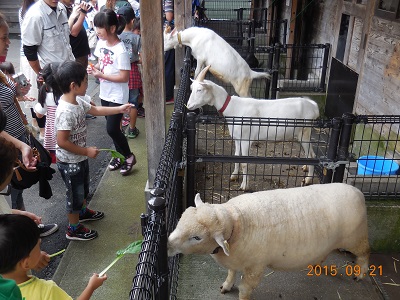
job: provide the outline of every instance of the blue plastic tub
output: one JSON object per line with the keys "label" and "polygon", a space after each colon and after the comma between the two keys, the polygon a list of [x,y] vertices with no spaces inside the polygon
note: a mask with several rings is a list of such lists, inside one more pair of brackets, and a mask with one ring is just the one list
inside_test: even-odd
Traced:
{"label": "blue plastic tub", "polygon": [[368,156],[361,156],[357,161],[358,165],[357,172],[358,175],[394,175],[399,170],[399,166],[394,160],[385,158],[380,156],[372,156],[366,155]]}

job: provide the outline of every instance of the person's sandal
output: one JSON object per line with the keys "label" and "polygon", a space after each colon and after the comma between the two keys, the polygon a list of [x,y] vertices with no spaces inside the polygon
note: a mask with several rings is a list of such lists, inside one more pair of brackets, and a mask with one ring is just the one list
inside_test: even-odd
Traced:
{"label": "person's sandal", "polygon": [[118,169],[121,168],[122,165],[120,159],[118,158],[114,158],[110,161],[109,166],[109,170],[113,171]]}
{"label": "person's sandal", "polygon": [[[120,173],[124,176],[125,176],[131,172],[132,168],[136,163],[136,159],[134,154],[132,153],[128,158],[127,157],[121,167]],[[132,158],[131,163],[129,160]]]}

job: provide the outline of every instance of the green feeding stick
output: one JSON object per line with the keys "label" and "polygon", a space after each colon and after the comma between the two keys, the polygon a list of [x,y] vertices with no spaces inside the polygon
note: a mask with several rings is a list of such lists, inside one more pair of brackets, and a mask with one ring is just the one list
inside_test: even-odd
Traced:
{"label": "green feeding stick", "polygon": [[63,249],[59,251],[48,256],[51,258],[61,254],[64,252],[65,252],[66,249]]}
{"label": "green feeding stick", "polygon": [[136,241],[127,246],[125,249],[119,250],[116,253],[117,257],[100,273],[99,272],[99,277],[103,276],[114,264],[126,254],[128,253],[133,254],[139,253],[141,249],[141,246],[143,241],[141,240],[137,240],[139,241]]}
{"label": "green feeding stick", "polygon": [[99,151],[106,151],[110,152],[110,153],[113,159],[114,158],[119,158],[121,162],[121,164],[124,163],[125,159],[125,156],[123,155],[119,152],[115,150],[111,149],[99,149]]}

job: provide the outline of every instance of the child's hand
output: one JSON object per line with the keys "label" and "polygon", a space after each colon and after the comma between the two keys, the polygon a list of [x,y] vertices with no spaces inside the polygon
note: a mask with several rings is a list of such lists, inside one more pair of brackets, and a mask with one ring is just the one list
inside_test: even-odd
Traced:
{"label": "child's hand", "polygon": [[41,250],[40,257],[38,264],[32,268],[36,271],[39,271],[45,268],[49,264],[50,258],[50,257],[46,252],[42,251]]}
{"label": "child's hand", "polygon": [[96,78],[102,78],[100,77],[104,74],[94,66],[92,66],[91,69],[91,74]]}
{"label": "child's hand", "polygon": [[121,105],[120,108],[120,113],[129,113],[131,109],[131,108],[135,108],[135,105],[130,103],[126,103],[128,104]]}
{"label": "child's hand", "polygon": [[91,158],[96,158],[99,153],[99,151],[97,147],[87,147],[86,150],[87,148],[87,153],[86,157],[87,156]]}
{"label": "child's hand", "polygon": [[99,277],[99,275],[95,273],[94,273],[89,280],[87,287],[94,290],[101,286],[106,279],[107,279],[107,275],[105,274],[101,277]]}

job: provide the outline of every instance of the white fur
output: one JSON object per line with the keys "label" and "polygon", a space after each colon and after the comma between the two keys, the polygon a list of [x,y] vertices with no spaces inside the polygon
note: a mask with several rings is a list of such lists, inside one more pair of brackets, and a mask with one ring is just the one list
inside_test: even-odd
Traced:
{"label": "white fur", "polygon": [[[168,255],[172,256],[179,253],[188,254],[210,254],[217,263],[228,269],[228,275],[221,288],[222,293],[230,291],[233,286],[237,270],[243,274],[239,289],[239,299],[244,300],[250,299],[250,294],[259,283],[266,267],[278,270],[300,270],[311,264],[321,264],[332,250],[340,248],[348,250],[357,256],[356,264],[361,267],[361,273],[358,279],[363,278],[368,269],[369,251],[367,217],[364,195],[357,188],[341,183],[311,185],[306,187],[265,191],[240,195],[223,204],[213,204],[203,203],[197,193],[195,201],[197,207],[189,207],[183,214],[175,229],[168,238]],[[211,254],[218,247],[222,248],[215,254]]]}
{"label": "white fur", "polygon": [[[181,39],[181,43],[191,48],[193,57],[197,59],[197,64],[195,72],[195,78],[206,65],[211,65],[210,71],[214,76],[227,83],[231,83],[239,96],[250,97],[250,87],[253,79],[260,78],[270,78],[270,74],[266,73],[252,71],[246,61],[241,57],[239,53],[217,34],[210,29],[197,27],[191,27],[179,32]],[[164,32],[164,51],[175,48],[179,45],[178,34],[175,29],[171,33]]]}
{"label": "white fur", "polygon": [[[316,119],[319,115],[318,105],[313,101],[307,98],[302,98],[298,97],[270,100],[247,98],[243,98],[236,96],[231,96],[230,102],[223,113],[224,116],[235,117],[268,118]],[[228,124],[229,131],[235,142],[235,155],[249,156],[250,144],[256,140],[285,141],[289,139],[297,139],[301,144],[307,158],[310,157],[314,158],[315,154],[310,144],[311,134],[311,127],[267,126],[260,126],[255,119],[252,125]],[[201,107],[207,104],[213,106],[219,111],[223,106],[228,94],[224,88],[208,80],[200,81],[194,80],[191,86],[192,90],[187,106],[190,111]],[[247,163],[241,163],[243,178],[240,188],[242,190],[248,190]],[[311,184],[315,166],[309,165],[307,176],[304,181],[305,185]],[[235,163],[235,168],[231,176],[231,180],[237,180],[239,172],[239,163]]]}

